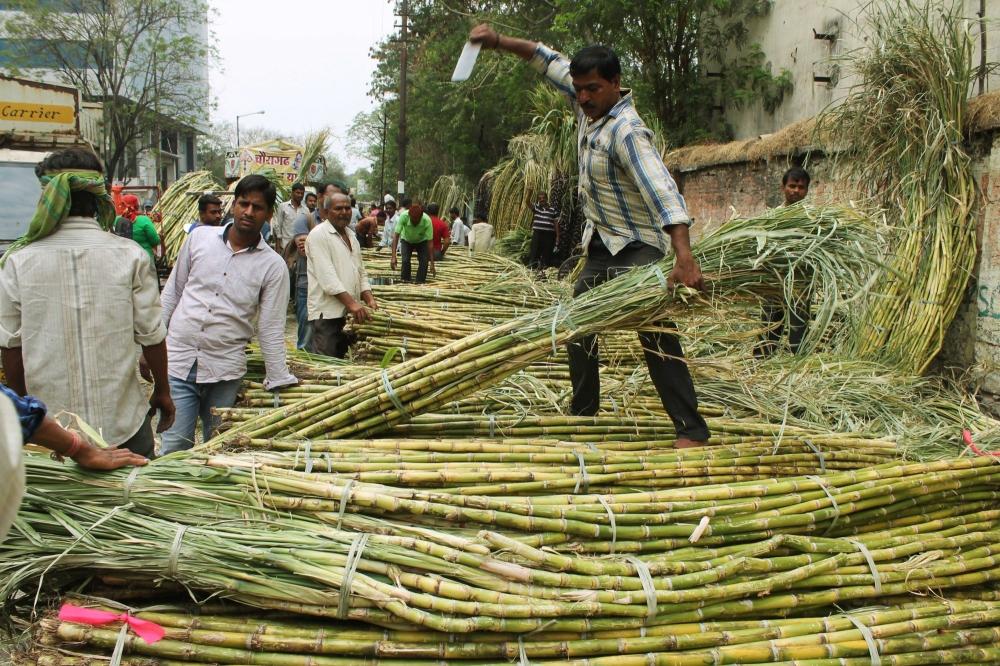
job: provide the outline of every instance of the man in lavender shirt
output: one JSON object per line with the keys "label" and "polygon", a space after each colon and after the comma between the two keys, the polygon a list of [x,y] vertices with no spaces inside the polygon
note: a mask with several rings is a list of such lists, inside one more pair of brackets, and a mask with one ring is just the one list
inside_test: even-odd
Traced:
{"label": "man in lavender shirt", "polygon": [[163,315],[167,330],[168,368],[170,388],[177,409],[173,426],[162,434],[162,455],[192,447],[196,423],[201,417],[204,439],[208,440],[217,424],[210,410],[214,407],[232,407],[247,367],[244,348],[253,336],[255,320],[266,371],[265,385],[270,391],[298,383],[287,366],[284,338],[285,315],[289,288],[288,270],[283,259],[262,240],[261,230],[274,211],[276,187],[261,175],[245,176],[234,189],[233,220],[222,227],[201,227],[194,229],[183,247],[162,294]]}

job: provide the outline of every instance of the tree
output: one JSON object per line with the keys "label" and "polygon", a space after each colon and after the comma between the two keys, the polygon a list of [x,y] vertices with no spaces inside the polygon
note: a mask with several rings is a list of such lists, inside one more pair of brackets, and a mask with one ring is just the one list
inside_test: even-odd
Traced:
{"label": "tree", "polygon": [[208,91],[204,65],[214,53],[201,31],[205,30],[208,9],[205,0],[75,0],[71,3],[39,2],[35,0],[18,0],[8,5],[19,11],[5,22],[7,51],[5,55],[14,70],[36,68],[52,70],[61,81],[78,89],[85,100],[103,103],[103,142],[98,148],[110,177],[123,176],[129,151],[160,150],[159,130],[177,124],[199,128],[208,120]]}
{"label": "tree", "polygon": [[[770,0],[477,0],[409,0],[408,190],[425,192],[441,174],[459,174],[472,183],[506,154],[508,139],[527,130],[532,120],[531,91],[544,84],[538,74],[513,57],[484,50],[470,80],[462,84],[449,83],[450,74],[471,26],[487,20],[503,33],[545,42],[567,54],[589,43],[600,42],[614,46],[623,63],[623,84],[633,88],[640,112],[673,146],[704,139],[730,138],[721,113],[712,111],[723,101],[740,104],[760,99],[773,108],[790,85],[788,77],[772,75],[759,48],[747,42],[746,20],[770,10]],[[376,112],[357,117],[352,135],[363,144],[376,178],[382,171],[381,143],[385,140],[386,189],[395,189],[398,107],[394,96],[399,86],[399,41],[391,36],[371,50],[378,66],[371,80],[370,96],[382,100]],[[381,115],[389,119],[383,130]]]}

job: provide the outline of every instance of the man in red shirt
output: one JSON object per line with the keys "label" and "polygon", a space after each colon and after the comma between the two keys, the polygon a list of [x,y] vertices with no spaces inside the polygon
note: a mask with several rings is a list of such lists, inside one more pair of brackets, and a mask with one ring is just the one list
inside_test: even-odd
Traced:
{"label": "man in red shirt", "polygon": [[451,242],[450,225],[437,215],[440,209],[438,203],[430,203],[427,207],[427,213],[431,219],[433,231],[434,260],[442,260]]}

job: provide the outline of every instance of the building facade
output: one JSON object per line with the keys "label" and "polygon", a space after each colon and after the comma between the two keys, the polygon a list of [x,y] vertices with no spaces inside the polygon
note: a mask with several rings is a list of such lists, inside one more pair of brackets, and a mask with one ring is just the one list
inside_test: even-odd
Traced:
{"label": "building facade", "polygon": [[[146,124],[140,137],[126,147],[124,158],[113,176],[115,180],[130,186],[144,186],[148,193],[138,192],[142,198],[155,198],[155,192],[163,190],[185,173],[198,169],[196,147],[197,135],[207,130],[209,123],[210,95],[207,57],[194,57],[187,62],[183,94],[191,103],[182,116],[166,110],[152,113],[153,120]],[[7,25],[24,17],[16,10],[16,3],[0,1],[0,72],[13,73],[12,66],[19,65],[16,74],[26,78],[65,85],[73,85],[61,70],[60,64],[51,55],[50,43],[38,38],[37,44],[26,44],[24,39],[13,39]],[[81,94],[80,126],[82,135],[96,147],[105,145],[110,136],[106,132],[106,106],[110,102],[97,95]],[[164,41],[181,35],[206,48],[209,41],[207,5],[200,20],[182,23],[177,20],[156,36]],[[85,21],[95,8],[111,2],[138,3],[142,0],[108,0],[103,3],[84,0],[39,0],[69,19]],[[79,61],[71,63],[76,70],[93,70],[81,45],[70,42],[60,49],[64,55],[79,52]],[[198,0],[177,0],[178,4],[190,3],[189,8],[202,7]],[[142,89],[142,82],[137,80],[129,87],[133,90]],[[15,59],[12,54],[16,51],[29,56]],[[95,85],[90,90],[100,89]]]}
{"label": "building facade", "polygon": [[[775,74],[787,69],[792,75],[793,87],[773,113],[768,113],[758,101],[741,108],[721,99],[725,120],[735,139],[747,139],[769,134],[798,121],[809,118],[844,99],[854,79],[843,58],[858,48],[867,48],[864,25],[868,11],[879,5],[895,7],[899,3],[892,0],[774,0],[770,13],[747,23],[749,43],[759,44]],[[1000,61],[1000,42],[995,26],[1000,17],[1000,0],[960,0],[970,30],[976,39],[975,63]],[[989,72],[982,82],[983,90],[971,90],[970,95],[1000,90],[1000,72]]]}

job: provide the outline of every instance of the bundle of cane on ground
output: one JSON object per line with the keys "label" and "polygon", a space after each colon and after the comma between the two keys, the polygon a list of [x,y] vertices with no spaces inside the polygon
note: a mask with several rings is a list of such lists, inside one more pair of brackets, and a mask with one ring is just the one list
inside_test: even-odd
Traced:
{"label": "bundle of cane on ground", "polygon": [[[1000,659],[996,628],[1000,603],[935,599],[892,606],[783,619],[678,623],[646,628],[598,631],[588,633],[545,631],[526,636],[481,633],[459,637],[423,629],[381,629],[344,621],[311,622],[258,610],[223,607],[213,612],[179,603],[132,613],[135,618],[162,626],[164,638],[151,644],[132,634],[120,634],[118,623],[100,628],[60,619],[55,612],[48,614],[35,630],[35,647],[14,656],[15,666],[104,666],[117,645],[122,644],[122,666],[174,666],[187,663],[246,664],[293,666],[353,666],[357,665],[430,666],[469,664],[508,666],[512,663],[572,666],[620,666],[782,663],[800,666],[870,666],[877,659],[883,664],[997,663]],[[64,602],[116,616],[129,608],[103,600],[72,596]]]}
{"label": "bundle of cane on ground", "polygon": [[[226,433],[225,437],[261,437],[284,433],[306,438],[324,436],[339,438],[370,435],[388,430],[393,424],[492,384],[545,357],[570,341],[593,332],[618,329],[637,329],[663,318],[680,319],[706,301],[692,290],[668,288],[672,258],[637,268],[575,299],[550,306],[445,345],[438,350],[359,379],[305,401],[260,416]],[[872,236],[867,218],[855,210],[844,208],[815,208],[800,205],[771,211],[759,218],[732,221],[701,241],[694,250],[705,275],[709,299],[793,299],[799,288],[808,288],[821,295],[815,326],[825,328],[844,303],[842,294],[862,291],[873,270]],[[810,277],[808,286],[795,279],[801,270]]]}
{"label": "bundle of cane on ground", "polygon": [[1000,466],[986,457],[913,464],[885,464],[827,474],[640,492],[554,494],[531,497],[490,497],[334,479],[268,466],[251,456],[188,455],[167,458],[139,471],[94,475],[35,455],[27,459],[28,493],[14,528],[0,549],[0,601],[30,604],[39,583],[68,585],[94,575],[112,573],[136,579],[175,581],[198,593],[215,594],[253,606],[397,628],[421,628],[458,633],[638,631],[677,623],[822,614],[858,603],[915,601],[911,594],[966,589],[965,595],[1000,578],[1000,512],[994,508],[1000,489]]}

